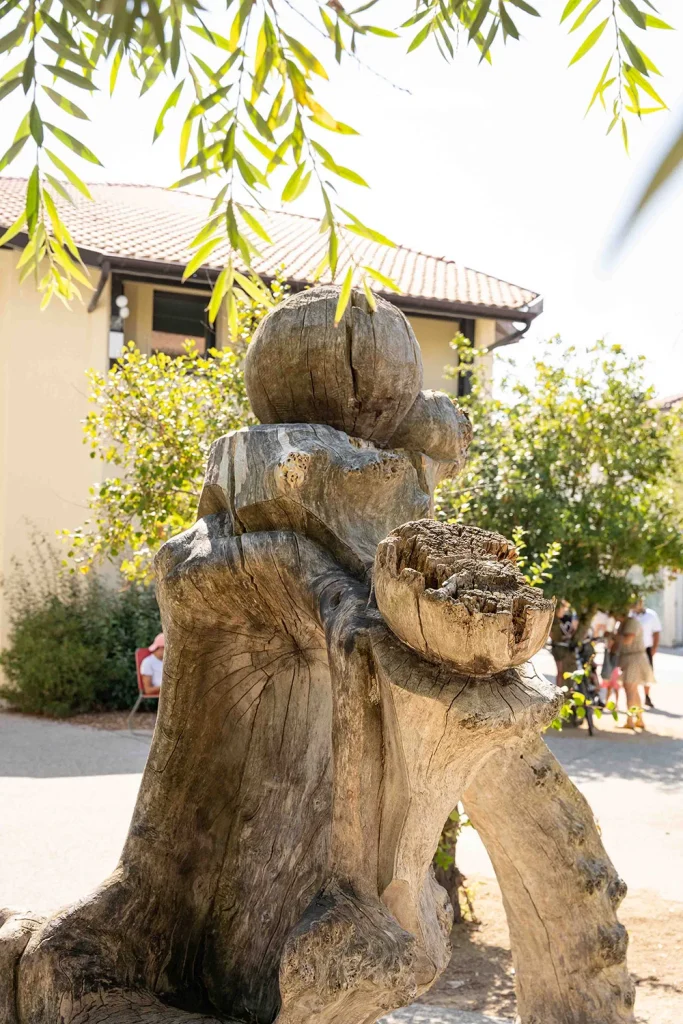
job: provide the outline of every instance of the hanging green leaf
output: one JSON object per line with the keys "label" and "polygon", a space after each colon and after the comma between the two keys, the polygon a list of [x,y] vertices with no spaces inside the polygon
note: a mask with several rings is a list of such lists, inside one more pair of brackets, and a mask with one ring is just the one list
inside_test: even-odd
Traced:
{"label": "hanging green leaf", "polygon": [[29,123],[31,135],[38,146],[42,146],[44,135],[43,125],[37,105],[33,101],[29,113]]}
{"label": "hanging green leaf", "polygon": [[28,135],[24,135],[23,137],[12,143],[12,144],[0,159],[0,171],[12,163],[12,162],[21,151],[26,142]]}
{"label": "hanging green leaf", "polygon": [[499,7],[499,13],[505,37],[511,37],[515,39],[519,39],[519,33],[506,8],[504,3],[500,0]]}
{"label": "hanging green leaf", "polygon": [[350,266],[347,270],[346,274],[344,278],[336,308],[334,322],[335,328],[339,323],[343,316],[349,301],[351,294],[353,275],[353,267]]}
{"label": "hanging green leaf", "polygon": [[44,42],[62,59],[68,62],[74,63],[86,70],[91,72],[95,70],[94,66],[89,59],[82,54],[81,51],[73,48],[73,41],[67,45],[44,37]]}
{"label": "hanging green leaf", "polygon": [[474,17],[469,27],[469,39],[472,40],[480,30],[489,11],[491,4],[491,0],[477,0]]}
{"label": "hanging green leaf", "polygon": [[120,46],[115,54],[110,71],[109,84],[109,89],[110,95],[113,95],[117,80],[124,51],[123,46]]}
{"label": "hanging green leaf", "polygon": [[72,205],[74,205],[73,200],[60,181],[53,176],[46,172],[44,172],[44,176],[54,191],[58,193],[63,199]]}
{"label": "hanging green leaf", "polygon": [[40,190],[39,169],[36,164],[33,169],[27,183],[26,202],[26,219],[29,235],[33,234],[37,223],[40,205]]}
{"label": "hanging green leaf", "polygon": [[202,246],[199,249],[193,256],[185,268],[182,279],[184,281],[191,277],[197,270],[201,268],[220,242],[220,237],[212,238]]}
{"label": "hanging green leaf", "polygon": [[275,144],[275,139],[271,130],[266,120],[258,111],[251,102],[245,99],[244,105],[250,118],[261,136],[271,143]]}
{"label": "hanging green leaf", "polygon": [[605,18],[597,27],[592,30],[578,49],[570,61],[568,66],[572,65],[582,58],[596,44],[603,32],[610,18]]}
{"label": "hanging green leaf", "polygon": [[370,228],[362,222],[349,211],[340,207],[341,211],[349,218],[350,223],[345,225],[346,229],[352,231],[357,234],[381,245],[394,248],[396,244],[386,236]]}
{"label": "hanging green leaf", "polygon": [[53,89],[43,85],[42,89],[50,98],[54,103],[66,112],[75,117],[86,120],[90,120],[89,116],[71,100],[63,96]]}
{"label": "hanging green leaf", "polygon": [[595,101],[601,94],[605,87],[605,84],[607,80],[607,76],[612,63],[613,58],[609,57],[602,74],[594,91],[590,102],[586,111],[586,115],[593,105]]}
{"label": "hanging green leaf", "polygon": [[26,213],[24,208],[20,214],[16,221],[0,236],[0,247],[4,246],[13,238],[23,230],[26,225]]}
{"label": "hanging green leaf", "polygon": [[371,310],[375,312],[377,308],[377,302],[375,297],[371,290],[366,277],[364,276],[362,281],[363,287],[366,297]]}
{"label": "hanging green leaf", "polygon": [[236,204],[239,211],[246,223],[255,233],[260,238],[268,244],[273,244],[272,240],[256,217],[246,208],[240,204]]}
{"label": "hanging green leaf", "polygon": [[489,52],[498,31],[500,24],[500,20],[492,20],[489,32],[481,48],[480,62],[486,59],[490,60]]}
{"label": "hanging green leaf", "polygon": [[269,307],[273,305],[272,298],[259,279],[252,280],[235,270],[234,275],[234,279],[248,296],[258,303]]}
{"label": "hanging green leaf", "polygon": [[312,72],[326,80],[329,79],[325,69],[316,57],[298,40],[283,32],[283,34],[292,52],[299,61],[308,71]]}
{"label": "hanging green leaf", "polygon": [[424,25],[416,35],[409,45],[407,51],[409,53],[413,51],[419,47],[433,30],[434,26],[434,22],[429,22],[428,24]]}
{"label": "hanging green leaf", "polygon": [[620,29],[619,34],[621,39],[627,52],[631,62],[643,75],[648,76],[648,71],[647,66],[640,51],[624,32]]}
{"label": "hanging green leaf", "polygon": [[217,317],[222,303],[228,290],[232,288],[232,280],[233,276],[231,267],[226,267],[221,272],[218,277],[214,286],[208,308],[208,314],[209,322],[213,324]]}
{"label": "hanging green leaf", "polygon": [[247,21],[255,0],[242,0],[242,1],[232,25],[229,40],[229,45],[231,50],[235,50],[240,41],[243,29]]}
{"label": "hanging green leaf", "polygon": [[184,86],[184,81],[180,81],[175,87],[165,102],[157,119],[154,130],[153,139],[154,143],[164,130],[164,123],[165,117],[169,110],[176,107]]}
{"label": "hanging green leaf", "polygon": [[35,46],[33,44],[26,58],[22,74],[22,85],[25,94],[28,94],[34,83],[36,63]]}
{"label": "hanging green leaf", "polygon": [[583,0],[568,0],[564,8],[561,16],[560,23],[563,23],[573,12],[579,5]]}
{"label": "hanging green leaf", "polygon": [[0,53],[8,52],[23,41],[25,35],[28,27],[28,22],[21,21],[15,28],[0,39]]}
{"label": "hanging green leaf", "polygon": [[576,19],[569,30],[570,34],[577,30],[585,21],[595,8],[602,0],[590,0],[590,1]]}
{"label": "hanging green leaf", "polygon": [[284,187],[281,197],[283,202],[292,202],[302,193],[305,187],[301,187],[305,177],[306,165],[303,163],[297,166]]}
{"label": "hanging green leaf", "polygon": [[70,183],[82,194],[89,200],[93,198],[87,186],[74,171],[65,164],[58,156],[47,148],[45,151],[53,163],[65,176]]}
{"label": "hanging green leaf", "polygon": [[646,27],[664,30],[673,30],[672,26],[660,19],[649,14],[645,14],[644,17]]}
{"label": "hanging green leaf", "polygon": [[509,0],[513,5],[519,8],[532,16],[540,17],[540,13],[533,7],[524,0]]}
{"label": "hanging green leaf", "polygon": [[45,69],[55,76],[63,79],[73,85],[87,91],[97,91],[97,86],[91,81],[83,75],[80,75],[64,67],[56,65],[44,65]]}
{"label": "hanging green leaf", "polygon": [[644,29],[646,28],[646,23],[644,14],[637,7],[633,0],[619,0],[619,5],[621,8],[627,15],[639,28]]}
{"label": "hanging green leaf", "polygon": [[91,150],[78,140],[62,129],[47,122],[44,122],[46,128],[60,141],[83,159],[100,166],[102,165],[98,158],[93,154]]}
{"label": "hanging green leaf", "polygon": [[15,90],[18,86],[22,84],[22,77],[19,76],[4,82],[0,86],[0,100],[1,100]]}
{"label": "hanging green leaf", "polygon": [[363,266],[363,270],[386,289],[386,290],[400,293],[401,289],[399,287],[392,279],[376,270],[376,269],[370,266]]}
{"label": "hanging green leaf", "polygon": [[63,244],[64,238],[64,232],[62,223],[57,211],[54,201],[47,190],[43,190],[43,201],[52,225],[53,232],[56,238]]}

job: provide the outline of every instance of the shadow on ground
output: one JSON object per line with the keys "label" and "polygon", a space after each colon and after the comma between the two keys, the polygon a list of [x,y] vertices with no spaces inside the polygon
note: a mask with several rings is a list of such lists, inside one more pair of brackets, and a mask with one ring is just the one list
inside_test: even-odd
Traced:
{"label": "shadow on ground", "polygon": [[484,944],[481,940],[479,925],[462,924],[455,927],[452,934],[452,956],[449,966],[433,987],[421,997],[420,1004],[472,1011],[494,1012],[497,1017],[514,1018],[516,1005],[513,978],[511,974],[512,962],[510,950],[496,944]]}
{"label": "shadow on ground", "polygon": [[152,734],[132,735],[128,732],[106,732],[102,730],[39,719],[13,713],[0,713],[0,777],[31,778],[62,778],[91,776],[139,774],[144,770]]}
{"label": "shadow on ground", "polygon": [[562,733],[546,732],[545,739],[552,751],[577,783],[613,778],[632,779],[652,782],[662,785],[679,786],[683,777],[683,740],[675,738],[656,735],[635,735],[629,731],[600,732],[598,722],[596,734],[591,738],[585,726],[580,729],[564,729]]}

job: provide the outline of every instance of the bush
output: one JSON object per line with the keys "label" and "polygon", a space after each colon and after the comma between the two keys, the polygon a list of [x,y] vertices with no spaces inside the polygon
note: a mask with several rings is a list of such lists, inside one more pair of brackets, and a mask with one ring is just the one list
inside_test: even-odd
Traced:
{"label": "bush", "polygon": [[37,540],[33,547],[33,555],[26,566],[17,566],[4,587],[10,611],[10,632],[7,646],[0,656],[7,683],[0,688],[0,695],[18,710],[59,717],[89,711],[131,707],[137,693],[134,648],[148,645],[160,629],[159,611],[152,588],[135,585],[116,591],[94,576],[66,576],[59,571],[59,560],[46,542]]}

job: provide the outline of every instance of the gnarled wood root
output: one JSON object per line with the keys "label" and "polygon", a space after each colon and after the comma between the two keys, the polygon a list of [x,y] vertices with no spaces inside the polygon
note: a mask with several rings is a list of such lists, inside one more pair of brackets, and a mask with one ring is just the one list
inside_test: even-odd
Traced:
{"label": "gnarled wood root", "polygon": [[501,887],[510,932],[519,1014],[522,1024],[624,1024],[633,1020],[634,988],[626,966],[627,933],[615,913],[627,890],[606,854],[590,808],[538,734],[530,734],[499,749],[482,766],[463,794],[464,805],[486,846]]}

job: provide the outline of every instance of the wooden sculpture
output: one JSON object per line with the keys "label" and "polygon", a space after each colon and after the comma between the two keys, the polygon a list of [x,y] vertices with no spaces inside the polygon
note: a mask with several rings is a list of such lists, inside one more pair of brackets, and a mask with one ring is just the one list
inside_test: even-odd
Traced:
{"label": "wooden sculpture", "polygon": [[539,736],[559,705],[555,688],[524,666],[546,639],[554,605],[524,581],[507,540],[476,528],[442,525],[429,519],[434,484],[462,468],[471,434],[468,419],[446,395],[423,390],[420,350],[405,316],[382,299],[374,313],[355,292],[338,327],[333,324],[339,290],[325,286],[293,296],[265,317],[249,349],[245,371],[249,397],[261,424],[217,439],[211,451],[197,524],[161,549],[155,570],[167,646],[157,728],[119,867],[90,897],[44,920],[19,912],[0,911],[0,1020],[5,1024],[188,1024],[193,1021],[295,1024],[365,1024],[414,999],[431,985],[448,962],[451,908],[430,867],[443,822],[461,798],[487,846],[502,888],[513,946],[522,1024],[622,1024],[632,1020],[633,990],[625,965],[626,935],[614,912],[625,891],[603,849],[591,813]]}

